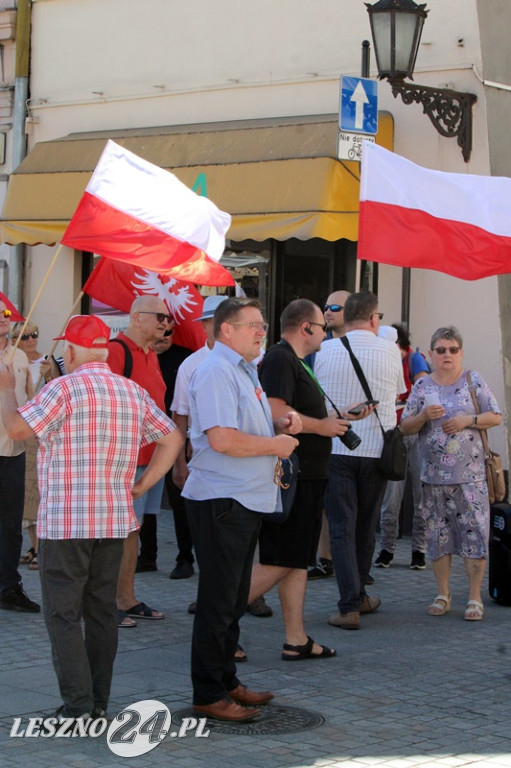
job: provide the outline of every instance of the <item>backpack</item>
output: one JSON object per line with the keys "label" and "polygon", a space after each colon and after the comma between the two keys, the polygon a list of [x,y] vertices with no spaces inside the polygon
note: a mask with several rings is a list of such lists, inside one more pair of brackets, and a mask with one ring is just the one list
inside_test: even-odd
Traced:
{"label": "backpack", "polygon": [[111,343],[116,343],[120,344],[123,348],[125,353],[125,359],[123,372],[123,376],[130,379],[131,375],[133,366],[133,360],[131,352],[129,348],[126,343],[122,340],[117,338],[111,339]]}

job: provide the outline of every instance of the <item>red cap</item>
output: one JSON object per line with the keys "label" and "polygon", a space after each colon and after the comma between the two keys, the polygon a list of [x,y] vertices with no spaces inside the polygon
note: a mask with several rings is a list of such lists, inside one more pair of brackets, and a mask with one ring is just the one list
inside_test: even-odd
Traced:
{"label": "red cap", "polygon": [[78,346],[91,349],[103,349],[107,348],[110,336],[110,329],[100,318],[94,315],[76,315],[69,320],[63,335],[53,339],[56,340],[65,340]]}

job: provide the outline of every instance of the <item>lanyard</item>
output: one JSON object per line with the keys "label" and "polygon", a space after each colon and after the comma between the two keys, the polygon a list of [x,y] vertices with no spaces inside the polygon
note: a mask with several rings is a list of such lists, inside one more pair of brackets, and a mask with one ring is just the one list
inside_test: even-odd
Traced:
{"label": "lanyard", "polygon": [[301,364],[306,371],[315,383],[319,390],[321,394],[330,404],[333,408],[339,418],[343,418],[342,415],[337,407],[326,393],[325,393],[313,371],[307,363],[303,359],[299,358]]}

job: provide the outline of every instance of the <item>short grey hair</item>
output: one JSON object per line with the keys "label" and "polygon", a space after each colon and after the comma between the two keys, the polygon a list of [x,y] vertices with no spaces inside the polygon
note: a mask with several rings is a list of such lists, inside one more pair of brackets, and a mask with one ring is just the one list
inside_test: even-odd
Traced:
{"label": "short grey hair", "polygon": [[436,330],[432,336],[430,345],[430,349],[433,350],[436,343],[438,341],[441,339],[445,339],[457,342],[460,348],[463,348],[463,339],[459,331],[456,327],[452,326],[442,327]]}

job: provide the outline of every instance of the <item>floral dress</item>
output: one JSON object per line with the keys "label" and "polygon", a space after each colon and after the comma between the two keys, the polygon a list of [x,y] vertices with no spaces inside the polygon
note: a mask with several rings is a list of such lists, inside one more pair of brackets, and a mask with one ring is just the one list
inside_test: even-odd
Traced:
{"label": "floral dress", "polygon": [[[437,384],[431,376],[423,377],[414,385],[403,414],[403,420],[421,412],[432,395],[436,395],[446,412],[442,418],[427,422],[419,433],[420,478],[423,484],[423,496],[421,513],[424,518],[430,558],[434,560],[448,554],[455,554],[462,557],[479,559],[487,557],[489,529],[489,504],[484,461],[484,451],[479,430],[468,427],[455,434],[447,435],[442,430],[442,423],[455,416],[476,414],[465,371],[459,379],[448,387]],[[499,407],[487,384],[477,372],[471,371],[471,377],[480,411],[500,413]]]}

